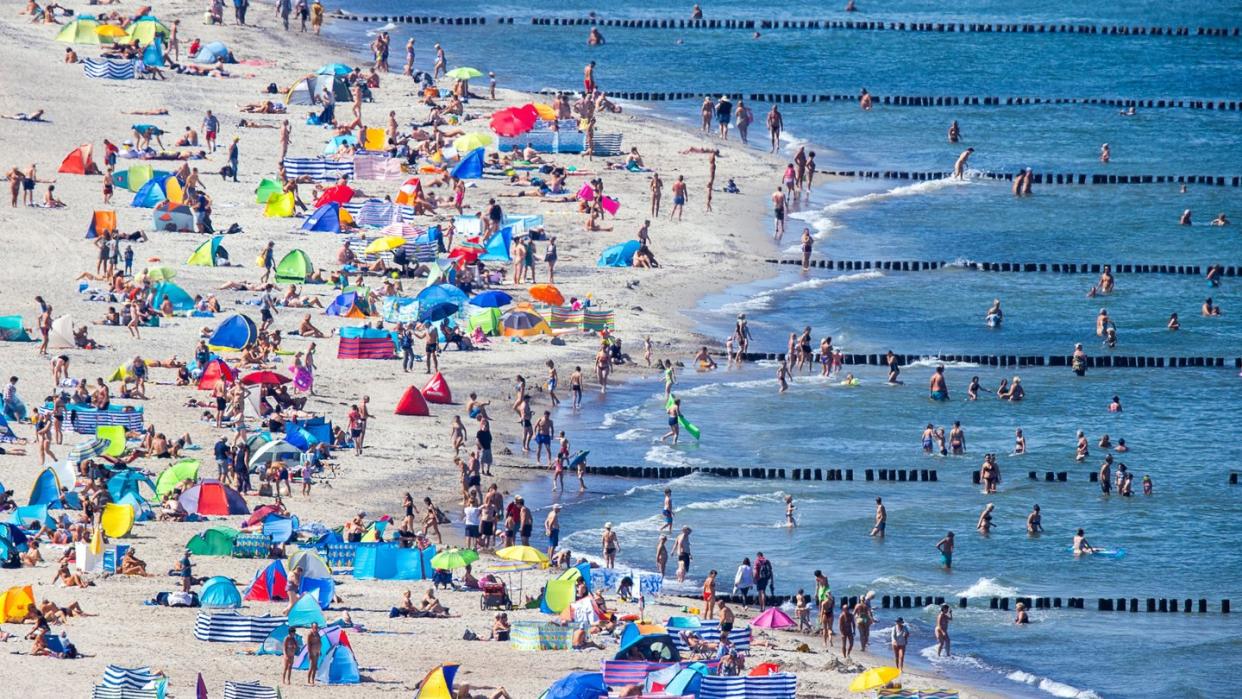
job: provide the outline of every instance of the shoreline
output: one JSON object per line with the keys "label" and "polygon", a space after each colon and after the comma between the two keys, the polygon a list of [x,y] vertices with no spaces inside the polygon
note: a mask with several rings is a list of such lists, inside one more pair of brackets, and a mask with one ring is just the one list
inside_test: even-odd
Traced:
{"label": "shoreline", "polygon": [[[217,107],[228,134],[243,135],[242,179],[254,179],[274,150],[274,133],[238,130],[233,103],[265,99],[258,89],[269,81],[285,84],[345,47],[284,34],[267,15],[260,28],[200,27],[201,6],[180,0],[156,8],[167,18],[183,17],[183,43],[194,35],[227,41],[242,59],[257,55],[256,31],[276,65],[237,68],[259,74],[251,82],[175,76],[167,83],[103,84],[83,78],[79,66],[43,66],[15,60],[39,48],[38,57],[51,60],[59,47],[39,24],[29,48],[20,41],[5,42],[0,53],[25,71],[15,85],[14,108],[23,100],[48,107],[55,137],[33,143],[21,124],[3,123],[0,135],[39,149],[29,157],[49,173],[76,142],[125,131],[127,122],[151,119],[175,135],[182,123],[195,125],[205,108]],[[576,220],[566,224],[564,257],[578,259],[564,267],[569,284],[598,287],[617,304],[619,332],[637,357],[637,328],[656,328],[657,355],[688,357],[702,341],[695,316],[701,298],[755,280],[753,262],[774,250],[764,195],[717,196],[715,216],[677,227],[673,244],[662,219],[652,237],[665,268],[630,288],[596,270],[590,249],[618,237],[589,233],[580,241]],[[277,683],[278,661],[236,655],[237,646],[200,643],[192,639],[194,611],[142,606],[141,601],[173,585],[166,577],[102,580],[94,591],[69,591],[47,585],[46,567],[12,572],[6,584],[34,584],[37,596],[65,604],[75,599],[97,616],[65,626],[88,659],[58,665],[67,692],[78,693],[99,680],[104,664],[149,665],[169,671],[177,692],[189,692],[196,669],[204,671],[213,694],[225,679]],[[394,422],[388,410],[406,379],[381,376],[372,362],[343,363],[330,356],[331,341],[322,341],[324,393],[312,405],[339,421],[361,385],[373,395],[378,416],[367,460],[340,454],[344,475],[332,488],[317,487],[311,499],[290,498],[291,507],[306,520],[342,521],[360,508],[370,512],[394,512],[402,490],[430,494],[450,510],[455,490],[447,436],[449,410],[421,422]],[[489,616],[471,608],[472,596],[444,592],[448,604],[467,615],[460,623],[428,622],[396,632],[354,635],[359,663],[373,683],[333,689],[334,696],[374,696],[398,684],[407,690],[446,655],[463,663],[463,678],[474,684],[504,685],[518,697],[532,696],[569,670],[592,666],[604,653],[539,653],[538,672],[496,668],[494,646],[460,641],[463,624],[482,632]],[[53,174],[69,210],[15,210],[13,227],[1,234],[34,262],[14,272],[14,287],[43,291],[51,302],[87,324],[102,310],[59,284],[53,273],[90,265],[93,249],[79,237],[80,227],[98,201],[97,179]],[[590,361],[590,339],[555,348],[545,343],[502,347],[462,356],[448,353],[444,369],[459,396],[473,389],[496,401],[511,398],[500,375],[534,371],[551,352],[559,364]],[[230,240],[234,260],[246,266],[266,236],[277,241],[279,250],[307,247],[315,259],[330,259],[337,240],[288,235],[289,225],[257,217],[250,185],[218,184],[213,175],[206,181],[218,203],[216,226],[240,219],[248,233]],[[703,142],[717,144],[672,121],[626,113],[624,134],[639,141],[650,161]],[[404,587],[422,588],[423,583],[395,585],[343,579],[341,593],[358,624],[393,628],[385,613]],[[169,436],[190,431],[205,451],[194,454],[207,463],[211,434],[182,404],[187,394],[156,387],[144,407]],[[157,573],[172,566],[182,542],[204,527],[151,522],[140,527],[130,541]],[[779,172],[778,158],[733,145],[726,147],[718,182],[728,178],[730,165],[743,191],[764,192]],[[141,352],[149,357],[185,354],[200,322],[178,318],[159,330],[145,331]],[[800,673],[800,696],[839,696],[842,675],[822,673],[803,655],[783,650],[772,655]],[[155,234],[135,258],[177,264],[202,240],[199,236]],[[0,346],[0,350],[25,381],[28,402],[39,395],[46,365],[24,345]],[[614,225],[627,231],[637,227],[645,207],[641,184],[621,173],[623,180],[609,174],[609,183],[631,199]],[[49,659],[21,656],[11,664],[12,691],[38,693]],[[112,371],[127,352],[107,349],[96,352],[71,351],[77,373],[87,378]],[[244,585],[261,562],[204,558],[197,561],[204,573],[230,575]],[[182,272],[187,288],[203,292],[237,276],[237,267]],[[405,108],[399,74],[387,76],[369,110]],[[500,456],[496,481],[511,488],[538,478],[507,456]],[[680,171],[692,179],[690,207],[700,207],[702,162],[660,169],[667,182]],[[128,195],[119,191],[114,202],[126,231],[142,226],[147,210],[124,207]],[[21,488],[40,471],[29,457],[17,469],[6,468],[5,483]],[[37,73],[49,73],[78,90],[52,97],[39,92]],[[148,107],[155,97],[177,117],[117,116],[117,111]],[[318,144],[297,121],[291,108],[295,156]],[[129,343],[123,335],[94,325],[91,332],[112,348]],[[2,35],[13,40],[30,28],[8,16],[0,24]],[[503,406],[496,422],[497,437],[508,444],[514,435]],[[31,316],[26,302],[10,293],[9,311]],[[249,603],[242,613],[279,613],[279,606]],[[459,540],[456,524],[445,526],[446,540]],[[943,678],[910,673],[916,681],[941,683]],[[327,329],[338,324],[317,314],[313,322]],[[222,294],[231,313],[241,295]],[[963,696],[991,696],[962,685]],[[221,161],[219,153],[204,164],[204,173]],[[736,230],[721,233],[715,227],[726,220]],[[82,103],[98,104],[98,112],[82,112]],[[506,646],[501,652],[532,659]],[[528,95],[501,90],[505,98]],[[549,226],[566,223],[550,215]],[[163,463],[141,463],[157,471]],[[296,311],[280,315],[285,324]],[[413,643],[401,636],[418,633]],[[288,696],[303,696],[300,686]]]}

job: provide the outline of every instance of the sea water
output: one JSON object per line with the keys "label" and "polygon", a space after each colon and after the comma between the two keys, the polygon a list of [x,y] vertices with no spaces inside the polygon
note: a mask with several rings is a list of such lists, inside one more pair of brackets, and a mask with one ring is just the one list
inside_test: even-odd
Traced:
{"label": "sea water", "polygon": [[[666,483],[591,477],[588,492],[563,494],[563,546],[596,555],[604,521],[620,532],[622,566],[652,568],[663,487],[674,490],[677,526],[693,526],[694,562],[687,591],[717,568],[727,591],[740,558],[762,551],[775,562],[778,593],[813,588],[812,570],[823,569],[837,594],[1084,597],[1090,610],[1032,610],[1030,626],[1016,627],[1009,612],[955,608],[953,660],[936,659],[930,626],[935,610],[879,611],[881,631],[900,613],[914,623],[913,661],[1015,696],[1106,697],[1226,696],[1237,692],[1238,619],[1217,613],[1220,598],[1242,599],[1242,554],[1236,542],[1237,489],[1226,484],[1242,453],[1234,438],[1242,386],[1235,369],[1097,369],[1078,379],[1065,369],[948,366],[952,402],[928,402],[925,389],[934,360],[903,368],[904,386],[886,386],[880,367],[848,367],[862,382],[853,388],[802,371],[786,394],[777,395],[774,364],[682,377],[676,389],[688,417],[703,430],[702,442],[662,445],[664,395],[656,376],[611,390],[606,401],[589,392],[583,411],[553,414],[594,464],[855,469],[855,482],[750,481],[692,475]],[[1242,244],[1236,228],[1205,226],[1220,211],[1242,222],[1239,189],[1201,186],[1035,186],[1034,197],[1014,199],[1006,183],[969,179],[957,182],[852,181],[819,188],[796,207],[781,247],[791,256],[803,226],[814,231],[816,257],[945,261],[959,264],[929,272],[771,270],[764,278],[706,299],[692,312],[702,331],[723,341],[739,312],[749,317],[758,351],[783,352],[790,333],[811,325],[815,347],[825,335],[849,353],[1065,355],[1081,342],[1089,354],[1237,357],[1242,353],[1242,297],[1233,278],[1212,289],[1198,276],[1119,275],[1115,294],[1088,298],[1094,274],[983,273],[964,268],[969,261],[1237,265]],[[529,16],[580,16],[605,9],[583,0],[538,4],[466,0],[453,5],[451,15],[517,16],[515,25],[394,27],[390,63],[400,69],[407,36],[418,38],[416,68],[430,70],[433,41],[443,41],[450,63],[495,71],[502,87],[575,89],[590,59],[605,90],[872,94],[1236,100],[1242,91],[1242,38],[777,30],[603,30],[608,44],[588,48],[585,27],[531,27]],[[782,147],[816,150],[819,169],[947,170],[964,146],[977,148],[969,166],[993,172],[1242,175],[1242,112],[1156,108],[1121,117],[1116,108],[1080,105],[915,108],[828,103],[781,105],[787,128]],[[1235,3],[965,1],[861,0],[859,15],[806,0],[771,6],[724,0],[705,4],[708,17],[1193,26],[1240,26],[1242,12]],[[1209,598],[1211,615],[1093,612],[1097,597]],[[1134,497],[1104,496],[1088,478],[1107,452],[1094,446],[1103,433],[1132,447],[1114,458],[1136,474]],[[924,456],[918,439],[925,424],[966,430],[966,456]],[[684,17],[690,8],[643,0],[621,0],[607,5],[605,17]],[[936,483],[866,483],[866,468],[936,469]],[[997,494],[984,496],[970,478],[987,452],[997,453],[1003,479]],[[1072,557],[1065,549],[1080,526],[1095,545],[1128,551],[1120,560]],[[633,109],[697,125],[697,102],[625,105]],[[443,14],[422,5],[350,0],[349,11],[378,14]],[[1021,404],[998,401],[987,391],[1018,374],[1028,394]],[[958,535],[953,571],[942,570],[933,544],[950,529]],[[1094,332],[1101,307],[1117,322],[1118,345],[1106,348]],[[889,508],[888,537],[869,538],[876,496]],[[359,44],[378,26],[335,21],[332,30]],[[1028,538],[1023,522],[1034,503],[1042,508],[1046,534]],[[986,328],[982,317],[994,298],[1002,301],[1007,320],[1001,329]],[[973,526],[986,503],[995,504],[996,529],[985,538]],[[753,104],[752,142],[765,145],[762,102]],[[1090,438],[1092,454],[1083,464],[1073,458],[1077,430]],[[986,390],[978,402],[964,402],[966,383],[976,375]],[[1198,309],[1208,295],[1225,310],[1221,318],[1202,318]],[[793,496],[799,527],[784,527],[784,497]],[[620,319],[620,331],[632,351],[642,330]],[[1028,454],[1011,455],[1018,428],[1026,434]],[[949,145],[944,134],[956,118],[963,142]],[[1111,144],[1113,163],[1098,162],[1100,144]],[[1047,471],[1068,473],[1067,483],[1043,481]],[[1179,313],[1182,331],[1165,330],[1170,313]],[[1141,495],[1142,475],[1153,478],[1154,495]],[[1184,209],[1193,210],[1194,226],[1177,225]],[[547,482],[530,487],[547,504]],[[1106,411],[1115,394],[1125,411]]]}

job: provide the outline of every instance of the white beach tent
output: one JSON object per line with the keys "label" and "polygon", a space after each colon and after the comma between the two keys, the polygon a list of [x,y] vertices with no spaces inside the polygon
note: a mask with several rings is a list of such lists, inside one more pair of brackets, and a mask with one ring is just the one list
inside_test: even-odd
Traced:
{"label": "white beach tent", "polygon": [[52,323],[49,335],[49,348],[75,348],[73,332],[73,321],[70,315],[66,314],[55,319]]}

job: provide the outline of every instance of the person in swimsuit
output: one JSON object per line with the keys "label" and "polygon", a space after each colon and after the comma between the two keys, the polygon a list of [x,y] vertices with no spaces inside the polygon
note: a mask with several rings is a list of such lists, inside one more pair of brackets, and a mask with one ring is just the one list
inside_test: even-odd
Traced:
{"label": "person in swimsuit", "polygon": [[954,547],[954,533],[950,530],[936,545],[937,550],[939,551],[942,565],[947,569],[952,569],[952,558]]}
{"label": "person in swimsuit", "polygon": [[929,386],[930,398],[935,401],[949,401],[949,393],[946,380],[944,374],[945,369],[944,365],[938,365],[929,382]]}
{"label": "person in swimsuit", "polygon": [[870,533],[870,536],[883,538],[885,535],[887,514],[881,497],[876,497],[875,523]]}
{"label": "person in swimsuit", "polygon": [[684,206],[688,199],[686,186],[683,175],[679,175],[677,179],[672,185],[673,199],[673,207],[671,211],[670,218],[676,217],[678,221],[682,220],[682,215],[684,211]]}
{"label": "person in swimsuit", "polygon": [[886,364],[889,370],[887,383],[891,385],[899,385],[903,383],[899,380],[900,370],[900,366],[897,358],[891,350],[886,352]]}
{"label": "person in swimsuit", "polygon": [[664,496],[661,514],[664,520],[664,524],[660,527],[659,531],[672,531],[674,514],[672,499],[672,492],[671,488],[665,488],[663,495]]}
{"label": "person in swimsuit", "polygon": [[1027,531],[1029,535],[1036,535],[1043,532],[1042,521],[1042,517],[1039,504],[1035,504],[1031,512],[1027,518],[1026,525]]}
{"label": "person in swimsuit", "polygon": [[680,427],[679,423],[681,399],[677,398],[668,407],[666,411],[669,431],[659,439],[663,443],[667,438],[672,437],[672,444],[676,445],[679,438]]}
{"label": "person in swimsuit", "polygon": [[1022,429],[1018,427],[1015,432],[1015,444],[1013,454],[1017,455],[1026,454],[1026,444]]}

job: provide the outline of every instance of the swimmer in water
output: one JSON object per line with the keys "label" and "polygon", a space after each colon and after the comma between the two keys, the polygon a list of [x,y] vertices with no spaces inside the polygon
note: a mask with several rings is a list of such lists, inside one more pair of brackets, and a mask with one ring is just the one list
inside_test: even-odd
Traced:
{"label": "swimmer in water", "polygon": [[787,361],[782,361],[777,370],[776,375],[779,385],[778,393],[785,393],[788,389],[788,380],[790,376],[789,366]]}
{"label": "swimmer in water", "polygon": [[889,371],[887,383],[891,385],[900,385],[903,383],[898,378],[900,374],[900,366],[898,360],[891,350],[886,352],[886,361]]}
{"label": "swimmer in water", "polygon": [[1108,407],[1108,412],[1113,413],[1119,413],[1123,411],[1121,402],[1118,395],[1114,395]]}
{"label": "swimmer in water", "polygon": [[992,513],[994,509],[994,504],[988,503],[980,515],[977,522],[977,529],[985,536],[989,535],[994,526],[992,521],[993,517]]}
{"label": "swimmer in water", "polygon": [[1073,540],[1073,551],[1075,556],[1080,556],[1086,554],[1092,554],[1098,551],[1095,547],[1091,546],[1085,537],[1085,533],[1083,529],[1079,527]]}
{"label": "swimmer in water", "polygon": [[1117,453],[1124,453],[1129,451],[1128,447],[1125,442],[1125,438],[1119,438],[1114,449]]}
{"label": "swimmer in water", "polygon": [[861,91],[859,100],[860,108],[864,111],[871,111],[873,104],[872,97],[864,87]]}
{"label": "swimmer in water", "polygon": [[985,314],[985,322],[990,327],[999,328],[1003,321],[1003,311],[999,299],[995,299]]}
{"label": "swimmer in water", "polygon": [[1213,299],[1209,297],[1205,299],[1205,300],[1201,308],[1202,315],[1206,317],[1216,317],[1221,315],[1221,309],[1219,305],[1213,305]]}
{"label": "swimmer in water", "polygon": [[1017,428],[1015,432],[1015,443],[1013,455],[1020,455],[1026,453],[1026,442],[1022,428]]}
{"label": "swimmer in water", "polygon": [[957,120],[953,120],[948,130],[948,143],[958,143],[961,138],[961,132]]}
{"label": "swimmer in water", "polygon": [[1211,221],[1209,225],[1214,226],[1227,226],[1231,224],[1224,212],[1220,212],[1216,218]]}
{"label": "swimmer in water", "polygon": [[1192,213],[1191,209],[1185,209],[1181,216],[1179,220],[1179,224],[1184,226],[1188,226],[1192,225]]}
{"label": "swimmer in water", "polygon": [[1111,150],[1108,143],[1103,143],[1100,148],[1099,158],[1100,162],[1106,164],[1110,162],[1111,158]]}
{"label": "swimmer in water", "polygon": [[978,397],[978,393],[981,388],[980,381],[978,376],[972,376],[966,392],[967,396],[966,400],[971,401],[975,401]]}
{"label": "swimmer in water", "polygon": [[1089,446],[1085,434],[1081,429],[1077,433],[1076,457],[1075,458],[1077,462],[1083,462],[1089,455]]}
{"label": "swimmer in water", "polygon": [[968,160],[974,151],[974,147],[969,147],[961,153],[954,164],[953,173],[953,177],[957,179],[964,179],[964,173]]}
{"label": "swimmer in water", "polygon": [[929,390],[930,398],[935,401],[948,401],[950,397],[944,373],[945,369],[944,365],[938,365],[929,382]]}
{"label": "swimmer in water", "polygon": [[793,528],[797,526],[797,523],[794,514],[796,507],[790,494],[785,497],[786,510],[785,508],[785,525],[789,528]]}
{"label": "swimmer in water", "polygon": [[1041,511],[1039,504],[1034,504],[1032,511],[1028,515],[1026,522],[1027,531],[1029,535],[1036,535],[1043,532]]}

